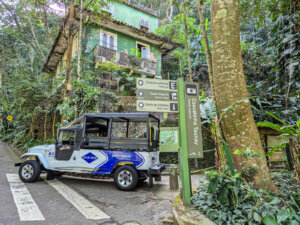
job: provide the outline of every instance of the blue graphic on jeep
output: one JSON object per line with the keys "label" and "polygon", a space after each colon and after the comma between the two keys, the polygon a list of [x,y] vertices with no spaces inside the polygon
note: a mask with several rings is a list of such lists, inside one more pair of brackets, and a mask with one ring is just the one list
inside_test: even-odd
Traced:
{"label": "blue graphic on jeep", "polygon": [[83,158],[86,162],[90,163],[98,159],[98,157],[93,154],[90,152],[86,154],[87,155],[82,156],[82,160]]}

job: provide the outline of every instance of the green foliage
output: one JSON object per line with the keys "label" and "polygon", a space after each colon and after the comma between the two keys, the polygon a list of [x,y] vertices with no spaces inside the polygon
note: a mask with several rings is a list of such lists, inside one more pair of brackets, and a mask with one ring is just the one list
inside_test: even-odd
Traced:
{"label": "green foliage", "polygon": [[112,62],[102,62],[97,64],[99,69],[102,71],[113,72],[120,70],[121,70],[121,68],[113,63],[113,62],[115,58],[114,56],[112,60],[110,61]]}
{"label": "green foliage", "polygon": [[57,109],[63,117],[64,115],[66,120],[62,122],[67,123],[72,121],[72,120],[85,113],[92,112],[98,112],[97,105],[99,99],[99,95],[105,91],[96,86],[95,78],[92,74],[87,72],[83,74],[80,80],[76,80],[72,82],[73,89],[70,96],[65,98],[62,104],[58,104]]}
{"label": "green foliage", "polygon": [[[209,182],[200,182],[200,186],[192,198],[192,202],[196,208],[218,224],[295,224],[300,222],[299,208],[300,188],[291,173],[282,172],[272,174],[274,183],[282,193],[277,193],[261,189],[257,190],[250,179],[258,172],[256,166],[248,167],[243,167],[243,161],[241,164],[242,168],[241,172],[234,170],[230,151],[226,142],[222,139],[223,145],[223,150],[226,156],[226,163],[219,172],[215,171],[206,172],[206,176]],[[234,154],[241,155],[244,159],[248,161],[252,158],[263,157],[265,156],[248,148],[245,150],[235,150]]]}
{"label": "green foliage", "polygon": [[[180,13],[173,17],[171,22],[167,20],[163,20],[159,29],[155,31],[157,35],[171,39],[182,45],[181,47],[176,49],[171,52],[169,56],[173,60],[167,60],[163,63],[170,66],[171,68],[166,67],[166,72],[171,70],[170,74],[173,80],[180,76],[180,70],[179,66],[181,66],[181,70],[183,71],[183,74],[187,74],[188,67],[187,62],[187,51],[183,46],[185,47],[184,19],[184,14]],[[191,10],[192,6],[186,6],[188,13],[187,17],[188,37],[190,48],[190,55],[192,62],[192,70],[196,70],[199,65],[200,53],[203,58],[200,60],[205,63],[204,44],[202,39],[200,36],[200,25],[195,23],[198,21],[192,16]],[[206,24],[207,28],[209,28],[210,23],[207,19]],[[178,8],[179,12],[181,10],[179,6]],[[200,76],[200,70],[199,73]],[[176,76],[173,75],[176,74]]]}
{"label": "green foliage", "polygon": [[[52,76],[42,73],[41,71],[46,55],[49,51],[52,43],[51,42],[56,36],[61,22],[61,18],[44,5],[50,5],[54,2],[50,0],[42,1],[25,0],[23,1],[0,1],[0,18],[1,22],[0,27],[0,71],[2,75],[2,96],[0,96],[1,102],[4,106],[3,111],[1,106],[2,125],[0,123],[0,136],[2,140],[9,141],[16,146],[24,149],[40,143],[37,139],[35,130],[31,130],[34,124],[37,130],[37,121],[42,125],[46,114],[51,112],[55,108],[52,104],[58,100],[58,96],[52,93]],[[14,119],[9,122],[5,119],[7,115],[11,115]]]}
{"label": "green foliage", "polygon": [[252,101],[252,103],[256,120],[265,120],[266,116],[265,111],[270,111],[274,114],[278,115],[289,123],[295,123],[299,118],[299,89],[300,85],[299,68],[300,51],[299,50],[300,43],[298,23],[299,25],[299,15],[297,5],[297,1],[285,1],[281,0],[263,1],[257,1],[255,5],[248,1],[241,1],[241,25],[242,41],[247,46],[243,50],[243,57],[245,73],[248,79],[247,82],[250,93],[259,96],[261,104]]}
{"label": "green foliage", "polygon": [[[263,190],[256,190],[252,185],[240,180],[241,178],[239,173],[234,177],[229,174],[219,174],[216,172],[209,172],[207,175],[209,180],[214,180],[213,184],[201,181],[196,193],[192,197],[193,204],[198,210],[202,212],[212,220],[218,224],[282,224],[286,225],[293,224],[299,224],[300,220],[300,216],[296,214],[299,210],[299,202],[295,201],[295,198],[299,198],[300,189],[291,172],[279,172],[271,174],[273,181],[281,192],[281,194],[271,192]],[[238,190],[234,191],[237,186]]]}
{"label": "green foliage", "polygon": [[239,197],[239,191],[241,183],[241,176],[239,172],[233,172],[233,175],[231,170],[230,173],[224,172],[226,173],[219,173],[215,171],[211,171],[206,173],[206,175],[209,181],[208,190],[207,188],[208,193],[215,195],[216,197],[220,202],[222,204],[227,206],[232,205],[235,209],[238,205],[240,200]]}
{"label": "green foliage", "polygon": [[222,139],[223,145],[223,149],[225,153],[225,155],[227,160],[226,160],[228,164],[229,169],[231,173],[231,175],[234,175],[234,173],[235,175],[233,162],[230,150],[228,144],[224,141],[226,140]]}
{"label": "green foliage", "polygon": [[200,99],[200,108],[201,122],[204,126],[204,124],[208,124],[211,125],[212,121],[216,116],[216,108],[213,102],[212,98],[206,98],[205,96],[205,92],[203,91],[201,96]]}
{"label": "green foliage", "polygon": [[[267,114],[276,120],[279,124],[275,124],[270,122],[259,122],[258,121],[257,126],[267,127],[282,133],[282,136],[289,136],[300,137],[300,120],[297,121],[295,125],[289,125],[281,119],[280,119],[270,112],[266,112]],[[280,124],[282,125],[279,125]]]}

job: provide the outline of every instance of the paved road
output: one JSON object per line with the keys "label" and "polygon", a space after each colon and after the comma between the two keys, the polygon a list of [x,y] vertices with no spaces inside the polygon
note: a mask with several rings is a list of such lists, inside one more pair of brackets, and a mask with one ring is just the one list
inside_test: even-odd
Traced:
{"label": "paved road", "polygon": [[[14,167],[14,162],[20,161],[14,153],[5,143],[0,141],[0,225],[28,224],[39,225],[47,224],[78,225],[100,224],[107,225],[129,224],[154,225],[160,224],[165,215],[172,213],[171,203],[178,191],[168,191],[168,177],[164,177],[162,182],[155,182],[154,187],[149,189],[146,183],[139,185],[137,189],[133,192],[123,192],[116,189],[112,179],[108,180],[96,180],[76,179],[68,177],[62,177],[49,183],[42,179],[34,183],[24,183],[19,180],[17,176],[17,168]],[[86,219],[94,217],[93,219]],[[105,218],[106,215],[109,219]]]}

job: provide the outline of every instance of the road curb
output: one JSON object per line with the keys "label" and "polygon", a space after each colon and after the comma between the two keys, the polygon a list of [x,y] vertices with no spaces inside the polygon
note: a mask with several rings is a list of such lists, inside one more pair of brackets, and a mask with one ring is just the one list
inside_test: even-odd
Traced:
{"label": "road curb", "polygon": [[16,162],[20,161],[21,159],[20,155],[21,156],[22,155],[18,154],[18,153],[12,144],[5,142],[1,140],[0,141],[0,145],[1,143],[11,159]]}
{"label": "road curb", "polygon": [[183,202],[180,196],[180,194],[178,194],[174,200],[172,207],[173,209],[173,213],[175,221],[176,224],[181,225],[215,225],[215,223],[214,223],[204,215],[195,209],[193,208],[184,206]]}

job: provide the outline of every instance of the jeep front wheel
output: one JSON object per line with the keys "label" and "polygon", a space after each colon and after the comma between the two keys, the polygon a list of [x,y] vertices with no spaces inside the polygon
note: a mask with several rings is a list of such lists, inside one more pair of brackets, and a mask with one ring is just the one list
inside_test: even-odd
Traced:
{"label": "jeep front wheel", "polygon": [[130,191],[134,190],[138,182],[138,174],[135,168],[129,165],[125,165],[118,168],[117,169],[114,175],[114,181],[118,189],[125,191]]}
{"label": "jeep front wheel", "polygon": [[31,183],[36,181],[39,177],[41,172],[41,168],[39,162],[35,160],[29,160],[22,163],[19,169],[19,176],[22,181],[26,183]]}

